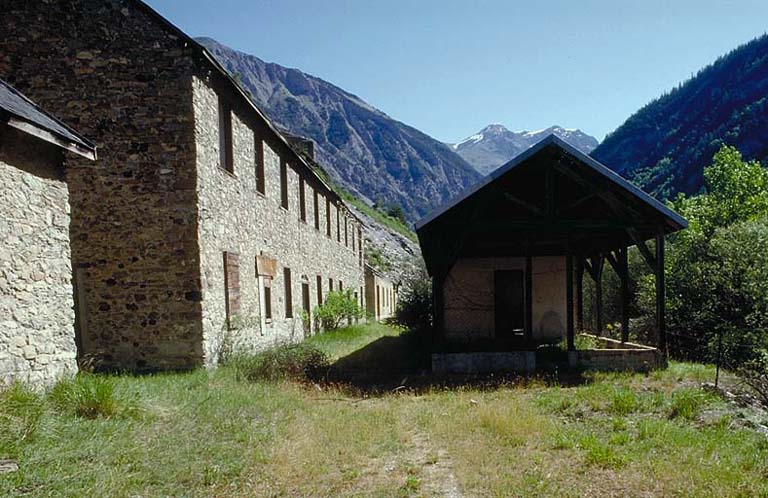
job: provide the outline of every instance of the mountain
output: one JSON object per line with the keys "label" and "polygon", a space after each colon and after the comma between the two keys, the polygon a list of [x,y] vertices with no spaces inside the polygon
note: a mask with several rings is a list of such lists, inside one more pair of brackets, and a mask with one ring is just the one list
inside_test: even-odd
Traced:
{"label": "mountain", "polygon": [[592,152],[592,156],[657,196],[667,198],[678,192],[692,194],[700,190],[703,184],[702,169],[710,163],[713,155],[723,144],[734,145],[748,159],[759,159],[765,165],[768,158],[768,35],[764,35],[726,54],[681,85],[643,107],[612,133]]}
{"label": "mountain", "polygon": [[311,139],[315,142],[315,156],[336,183],[371,203],[400,206],[411,222],[481,178],[479,174],[465,161],[444,144],[413,128],[395,120],[356,96],[328,82],[297,70],[265,62],[255,56],[236,51],[209,38],[198,38],[199,42],[204,45],[253,97],[256,103],[281,130]]}
{"label": "mountain", "polygon": [[590,152],[599,144],[595,138],[577,129],[567,129],[557,126],[552,126],[543,130],[514,132],[509,130],[501,124],[491,124],[458,144],[448,144],[454,150],[480,173],[486,175],[544,138],[550,134],[554,134],[570,143],[578,149],[586,153]]}

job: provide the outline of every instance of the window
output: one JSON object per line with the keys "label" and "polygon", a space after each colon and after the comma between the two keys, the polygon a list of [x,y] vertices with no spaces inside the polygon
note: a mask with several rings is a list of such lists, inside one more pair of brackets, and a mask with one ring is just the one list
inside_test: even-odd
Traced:
{"label": "window", "polygon": [[339,291],[343,291],[343,284],[342,280],[339,280],[338,283],[338,287]]}
{"label": "window", "polygon": [[266,194],[265,185],[265,171],[264,162],[265,158],[264,151],[264,142],[254,131],[255,164],[257,191],[262,194]]}
{"label": "window", "polygon": [[326,198],[326,234],[329,238],[332,237],[331,214],[331,206],[330,199]]}
{"label": "window", "polygon": [[340,223],[341,211],[337,205],[336,214],[336,226],[337,242],[341,243],[341,236]]}
{"label": "window", "polygon": [[300,214],[300,220],[306,223],[306,203],[305,182],[303,178],[299,178],[299,192]]}
{"label": "window", "polygon": [[348,247],[349,247],[348,233],[348,221],[345,215],[344,224],[344,232],[345,246]]}
{"label": "window", "polygon": [[317,288],[317,301],[318,305],[322,305],[323,303],[322,279],[322,278],[319,274],[316,278]]}
{"label": "window", "polygon": [[223,252],[224,272],[225,302],[226,321],[228,329],[232,329],[236,318],[240,311],[239,263],[239,256],[231,252]]}
{"label": "window", "polygon": [[218,101],[219,119],[219,133],[220,167],[230,173],[234,173],[232,134],[232,117],[231,108],[227,102],[220,96]]}
{"label": "window", "polygon": [[319,230],[320,226],[319,207],[319,195],[317,191],[318,190],[314,190],[314,224],[316,229]]}
{"label": "window", "polygon": [[354,253],[355,251],[355,232],[354,227],[352,227],[351,234],[351,248]]}
{"label": "window", "polygon": [[329,278],[329,292],[333,292],[333,279],[331,278]]}
{"label": "window", "polygon": [[285,267],[284,270],[284,277],[285,299],[285,318],[293,318],[292,288],[291,277],[291,272],[290,268]]}
{"label": "window", "polygon": [[281,205],[285,210],[289,209],[288,188],[288,166],[286,162],[281,157],[280,168],[281,194]]}

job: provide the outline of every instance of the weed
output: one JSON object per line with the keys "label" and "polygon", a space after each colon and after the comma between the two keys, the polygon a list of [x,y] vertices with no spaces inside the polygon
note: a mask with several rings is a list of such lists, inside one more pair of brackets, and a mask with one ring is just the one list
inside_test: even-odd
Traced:
{"label": "weed", "polygon": [[140,411],[136,396],[116,390],[115,378],[107,376],[91,374],[80,374],[74,377],[62,379],[55,384],[48,395],[53,405],[62,412],[69,413],[88,419],[126,417],[135,417]]}
{"label": "weed", "polygon": [[695,420],[706,400],[703,392],[697,389],[684,388],[674,391],[671,396],[667,413],[668,417],[672,419],[680,418],[689,421]]}
{"label": "weed", "polygon": [[320,379],[328,369],[330,363],[326,354],[317,348],[306,343],[288,344],[275,346],[253,354],[233,354],[225,365],[233,369],[238,377],[249,381],[272,380],[291,378],[299,380],[304,379]]}

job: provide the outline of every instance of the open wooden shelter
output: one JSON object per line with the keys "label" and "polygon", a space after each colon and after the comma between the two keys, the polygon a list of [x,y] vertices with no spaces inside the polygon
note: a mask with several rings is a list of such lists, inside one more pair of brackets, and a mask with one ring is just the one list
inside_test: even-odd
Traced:
{"label": "open wooden shelter", "polygon": [[[575,351],[574,334],[583,330],[582,280],[585,272],[596,281],[596,333],[602,331],[601,294],[601,276],[606,262],[615,270],[621,280],[621,339],[626,343],[629,331],[629,309],[627,248],[636,245],[656,277],[656,326],[659,352],[666,351],[664,308],[664,236],[688,226],[685,219],[612,171],[554,135],[550,135],[417,223],[416,228],[427,268],[433,279],[435,319],[434,350],[444,352],[533,350],[539,344],[566,338],[568,351]],[[653,250],[645,242],[649,240],[656,240]]]}

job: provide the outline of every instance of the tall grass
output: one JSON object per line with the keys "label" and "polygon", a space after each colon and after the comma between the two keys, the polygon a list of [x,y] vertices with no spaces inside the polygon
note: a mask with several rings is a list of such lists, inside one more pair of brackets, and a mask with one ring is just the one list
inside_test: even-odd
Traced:
{"label": "tall grass", "polygon": [[117,390],[114,377],[89,374],[78,374],[77,376],[60,380],[52,388],[48,396],[54,407],[62,412],[71,413],[77,416],[89,419],[103,418],[132,417],[139,415],[140,411],[137,395]]}
{"label": "tall grass", "polygon": [[41,395],[18,382],[14,382],[6,388],[0,388],[0,458],[15,458],[18,454],[21,446],[32,438],[37,430],[44,412],[44,401]]}

